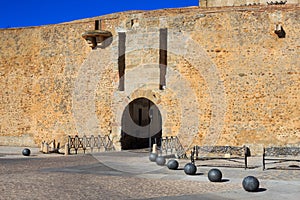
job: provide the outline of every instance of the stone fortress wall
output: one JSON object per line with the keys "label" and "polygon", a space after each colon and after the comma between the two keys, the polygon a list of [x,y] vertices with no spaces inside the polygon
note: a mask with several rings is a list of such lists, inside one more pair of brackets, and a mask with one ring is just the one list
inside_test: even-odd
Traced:
{"label": "stone fortress wall", "polygon": [[216,7],[231,6],[235,6],[254,5],[262,5],[282,3],[283,4],[299,4],[300,2],[300,0],[260,0],[199,0],[199,6],[204,7]]}
{"label": "stone fortress wall", "polygon": [[[122,126],[121,122],[124,109],[134,99],[142,97],[149,99],[158,107],[162,115],[162,135],[178,136],[184,145],[229,145],[236,146],[247,145],[254,149],[260,149],[264,146],[299,146],[300,142],[300,68],[299,5],[275,5],[245,6],[235,10],[231,7],[211,8],[193,7],[152,11],[133,11],[113,14],[61,24],[36,27],[4,29],[0,29],[0,121],[0,145],[18,145],[35,146],[44,141],[56,140],[64,144],[68,135],[109,135],[118,150]],[[95,30],[95,20],[101,19],[101,29],[112,33],[112,39],[105,47],[92,49],[82,35],[88,30]],[[159,88],[160,78],[159,58],[160,54],[160,38],[163,31],[167,35],[167,67],[165,88]],[[119,52],[121,42],[124,42],[125,60],[124,90],[120,91]]]}

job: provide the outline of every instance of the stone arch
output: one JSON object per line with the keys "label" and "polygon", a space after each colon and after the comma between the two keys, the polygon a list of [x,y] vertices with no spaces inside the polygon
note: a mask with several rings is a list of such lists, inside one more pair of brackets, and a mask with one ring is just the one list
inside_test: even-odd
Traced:
{"label": "stone arch", "polygon": [[125,108],[122,115],[121,130],[121,137],[120,141],[122,150],[135,149],[147,148],[151,148],[152,144],[157,143],[160,147],[160,142],[162,135],[162,119],[161,114],[157,106],[150,100],[146,98],[142,97],[141,98],[137,98],[130,102]]}

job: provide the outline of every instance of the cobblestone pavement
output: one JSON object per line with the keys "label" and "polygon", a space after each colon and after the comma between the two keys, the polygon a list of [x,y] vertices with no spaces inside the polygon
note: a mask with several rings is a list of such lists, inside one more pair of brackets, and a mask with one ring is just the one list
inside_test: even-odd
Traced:
{"label": "cobblestone pavement", "polygon": [[[32,156],[26,157],[16,154],[1,153],[0,147],[0,199],[280,199],[284,198],[289,199],[296,199],[300,194],[300,170],[269,170],[263,171],[259,168],[249,169],[245,170],[242,168],[219,167],[223,174],[224,181],[220,183],[210,183],[207,178],[207,172],[213,167],[207,166],[201,166],[197,161],[198,169],[196,176],[188,176],[184,174],[182,168],[189,160],[180,160],[180,170],[169,170],[165,167],[158,166],[148,160],[147,154],[127,154],[122,152],[64,156],[55,154],[47,155],[35,153]],[[241,185],[242,179],[249,175],[255,175],[260,181],[260,191],[255,193],[251,193],[244,191]]]}

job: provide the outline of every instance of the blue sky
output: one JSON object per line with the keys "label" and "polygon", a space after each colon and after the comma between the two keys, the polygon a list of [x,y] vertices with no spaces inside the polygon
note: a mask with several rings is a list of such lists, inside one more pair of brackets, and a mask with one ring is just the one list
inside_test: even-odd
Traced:
{"label": "blue sky", "polygon": [[116,0],[21,0],[2,0],[0,3],[0,28],[18,27],[35,26],[53,24],[97,16],[99,16],[110,13],[132,10],[151,10],[163,8],[169,8],[193,6],[198,6],[198,0],[122,0],[124,1]]}

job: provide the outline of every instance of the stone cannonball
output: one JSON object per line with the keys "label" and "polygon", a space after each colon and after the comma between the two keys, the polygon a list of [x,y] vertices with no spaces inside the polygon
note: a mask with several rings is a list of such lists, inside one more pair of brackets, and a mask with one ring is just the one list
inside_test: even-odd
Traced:
{"label": "stone cannonball", "polygon": [[178,169],[179,164],[177,160],[169,160],[167,164],[167,167],[172,170],[174,170]]}
{"label": "stone cannonball", "polygon": [[157,157],[157,153],[150,153],[149,158],[150,161],[155,162]]}
{"label": "stone cannonball", "polygon": [[187,163],[184,167],[184,172],[188,175],[195,175],[196,171],[197,171],[197,167],[192,163]]}
{"label": "stone cannonball", "polygon": [[164,166],[166,162],[166,161],[165,157],[161,156],[157,156],[156,160],[156,164],[162,166]]}
{"label": "stone cannonball", "polygon": [[259,188],[259,182],[257,178],[253,176],[248,176],[244,178],[242,184],[242,185],[244,189],[245,190],[249,192],[254,192],[258,190]]}
{"label": "stone cannonball", "polygon": [[25,149],[24,148],[22,152],[23,156],[30,156],[30,152],[31,154],[30,149],[26,148]]}
{"label": "stone cannonball", "polygon": [[208,179],[212,182],[221,182],[222,178],[222,174],[220,170],[218,169],[211,169],[210,171],[209,169],[208,175]]}

